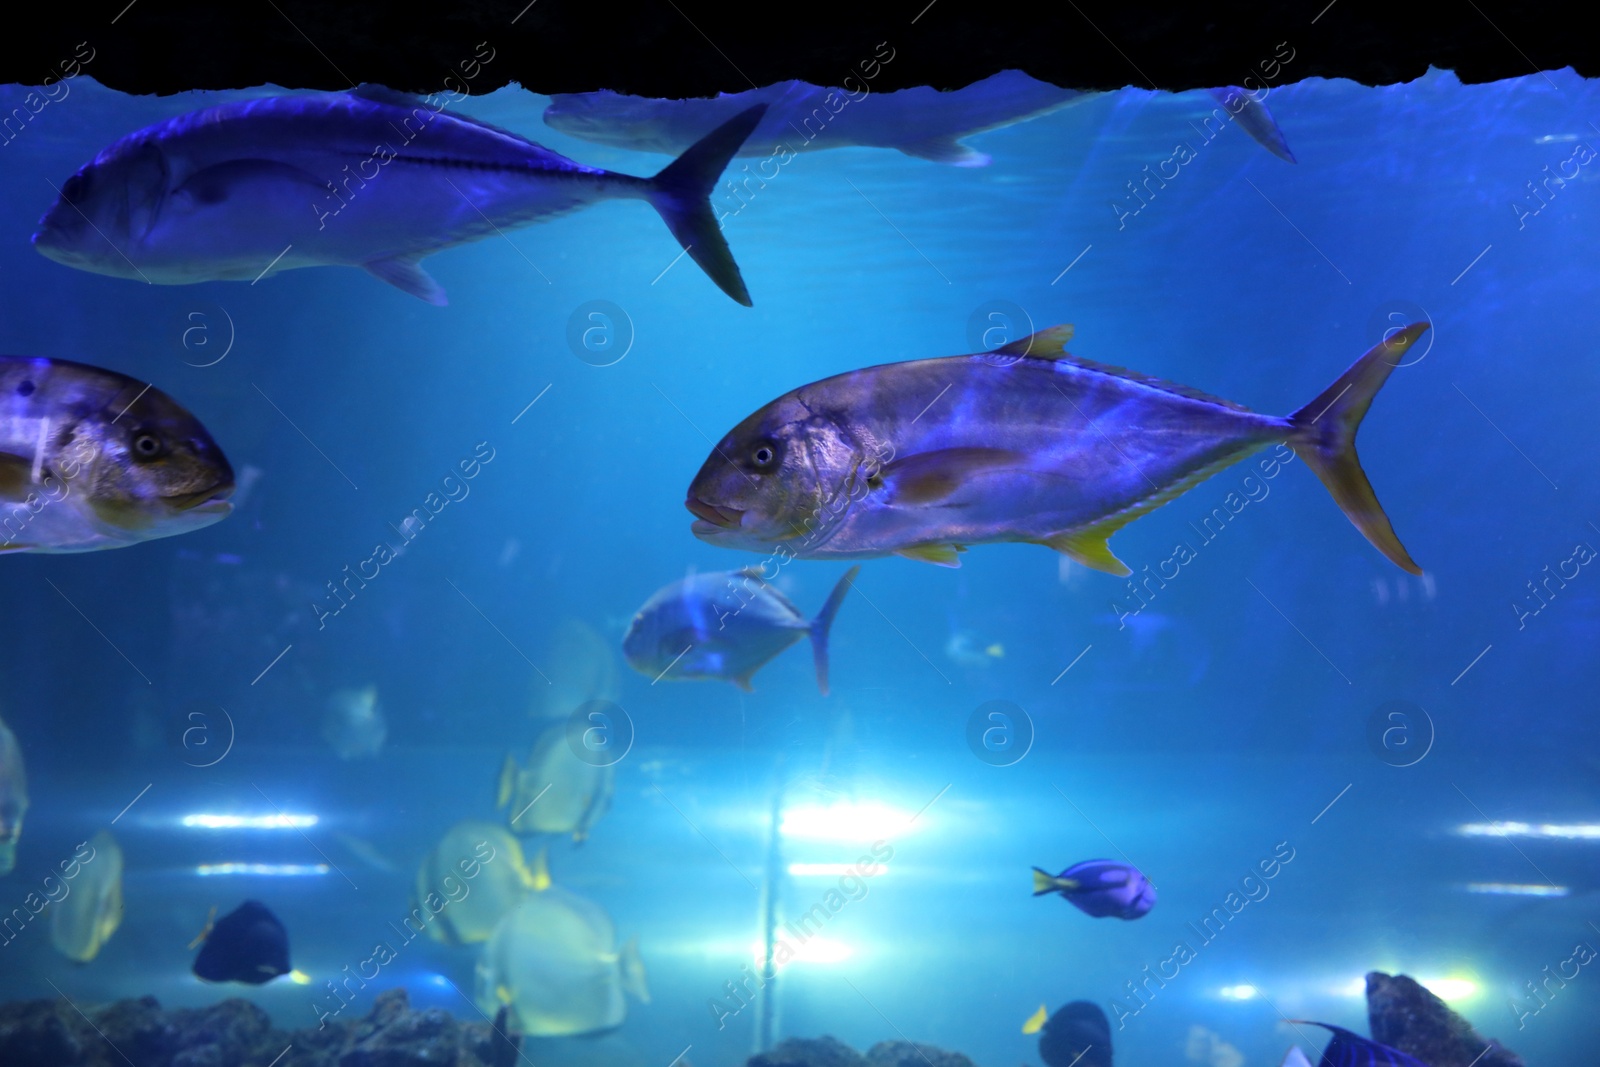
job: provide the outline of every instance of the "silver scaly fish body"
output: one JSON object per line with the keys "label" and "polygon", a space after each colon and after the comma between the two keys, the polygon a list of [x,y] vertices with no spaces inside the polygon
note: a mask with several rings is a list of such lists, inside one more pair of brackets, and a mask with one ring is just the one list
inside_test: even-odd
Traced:
{"label": "silver scaly fish body", "polygon": [[255,279],[287,269],[321,265],[355,265],[431,303],[445,303],[442,289],[416,264],[429,253],[616,197],[646,199],[660,211],[675,235],[701,245],[690,253],[732,297],[749,302],[705,199],[727,160],[760,115],[742,116],[710,134],[686,167],[645,179],[584,166],[511,133],[378,87],[348,93],[270,97],[215,106],[147,127],[106,148],[68,180],[34,236],[35,247],[47,257],[86,271],[163,284]]}
{"label": "silver scaly fish body", "polygon": [[196,418],[159,390],[119,373],[72,362],[28,357],[0,357],[0,551],[78,552],[123,546],[197,529],[220,520],[232,510],[227,500],[234,487],[233,472],[222,452]]}
{"label": "silver scaly fish body", "polygon": [[1399,356],[1427,326],[1418,323],[1373,349],[1313,403],[1287,417],[1264,416],[1184,387],[1066,355],[1070,326],[1044,331],[996,352],[885,365],[839,375],[795,390],[751,415],[718,444],[690,487],[686,506],[698,517],[692,531],[710,543],[801,558],[868,558],[897,554],[953,567],[968,544],[1026,541],[1048,545],[1091,567],[1118,574],[1129,572],[1105,544],[1111,533],[1229,465],[1274,442],[1288,442],[1312,466],[1359,529],[1402,568],[1416,568],[1395,537],[1354,457],[1354,429]]}

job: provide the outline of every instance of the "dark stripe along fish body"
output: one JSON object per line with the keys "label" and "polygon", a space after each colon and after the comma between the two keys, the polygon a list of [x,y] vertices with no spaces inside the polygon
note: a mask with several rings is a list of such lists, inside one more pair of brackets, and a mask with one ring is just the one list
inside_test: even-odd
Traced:
{"label": "dark stripe along fish body", "polygon": [[1088,566],[1120,575],[1130,572],[1105,544],[1109,535],[1226,467],[1273,443],[1286,443],[1315,472],[1356,527],[1393,562],[1414,574],[1421,571],[1397,539],[1355,457],[1354,435],[1374,396],[1408,347],[1429,327],[1419,322],[1372,348],[1315,400],[1286,417],[1263,415],[1183,386],[1071,356],[1062,349],[1071,327],[1049,329],[994,352],[875,366],[802,386],[750,415],[718,444],[691,485],[686,504],[699,518],[693,532],[711,543],[757,551],[778,550],[799,558],[869,558],[895,554],[954,567],[969,544],[1025,542],[1047,545]]}

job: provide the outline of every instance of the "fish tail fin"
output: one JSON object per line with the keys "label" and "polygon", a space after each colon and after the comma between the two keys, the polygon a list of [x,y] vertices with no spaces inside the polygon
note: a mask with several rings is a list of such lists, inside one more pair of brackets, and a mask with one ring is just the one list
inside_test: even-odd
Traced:
{"label": "fish tail fin", "polygon": [[1040,1032],[1048,1019],[1048,1013],[1047,1006],[1042,1002],[1037,1011],[1024,1022],[1021,1033],[1029,1035]]}
{"label": "fish tail fin", "polygon": [[660,214],[678,242],[714,283],[740,304],[751,307],[752,301],[709,199],[721,175],[764,115],[767,105],[761,103],[739,114],[700,139],[646,184],[645,196]]}
{"label": "fish tail fin", "polygon": [[621,974],[623,988],[643,1003],[649,1004],[651,999],[646,982],[646,975],[643,963],[639,953],[638,938],[636,934],[629,939],[623,947],[620,954]]}
{"label": "fish tail fin", "polygon": [[1039,868],[1033,867],[1033,895],[1037,896],[1047,894],[1061,889],[1075,888],[1075,884],[1068,880],[1059,878]]}
{"label": "fish tail fin", "polygon": [[829,694],[829,663],[828,642],[829,632],[835,615],[845,596],[849,591],[860,569],[860,565],[855,565],[840,579],[810,626],[815,668],[820,691],[824,697]]}
{"label": "fish tail fin", "polygon": [[1321,480],[1345,515],[1376,548],[1402,569],[1420,576],[1423,572],[1397,538],[1359,462],[1354,443],[1357,430],[1372,401],[1408,348],[1429,328],[1428,322],[1414,323],[1388,337],[1367,352],[1317,398],[1288,417],[1293,431],[1288,443]]}

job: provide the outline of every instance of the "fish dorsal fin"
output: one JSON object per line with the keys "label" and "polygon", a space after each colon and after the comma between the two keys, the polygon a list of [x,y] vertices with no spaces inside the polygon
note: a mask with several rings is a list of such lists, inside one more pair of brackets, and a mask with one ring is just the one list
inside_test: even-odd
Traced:
{"label": "fish dorsal fin", "polygon": [[424,106],[426,102],[422,97],[389,88],[380,84],[365,83],[349,91],[349,95],[374,102],[408,109]]}
{"label": "fish dorsal fin", "polygon": [[906,155],[949,165],[964,167],[982,167],[991,163],[991,156],[962,143],[954,137],[946,135],[930,137],[893,146]]}
{"label": "fish dorsal fin", "polygon": [[994,354],[1050,360],[1066,357],[1065,346],[1074,337],[1074,327],[1068,324],[1046,328],[995,349]]}
{"label": "fish dorsal fin", "polygon": [[200,945],[207,939],[214,928],[217,906],[212,906],[203,929],[187,946],[187,950],[192,951]]}
{"label": "fish dorsal fin", "polygon": [[1048,1018],[1048,1009],[1042,1002],[1037,1011],[1026,1020],[1022,1028],[1022,1034],[1029,1035],[1038,1033],[1043,1027]]}
{"label": "fish dorsal fin", "polygon": [[514,792],[518,768],[513,754],[507,752],[498,782],[496,808],[504,808],[508,806]]}
{"label": "fish dorsal fin", "polygon": [[1079,529],[1064,532],[1037,542],[1062,553],[1082,565],[1118,576],[1126,576],[1133,572],[1109,549],[1108,538],[1121,528],[1176,498],[1196,485],[1243,458],[1243,454],[1233,454],[1197,470],[1186,477],[1127,508]]}

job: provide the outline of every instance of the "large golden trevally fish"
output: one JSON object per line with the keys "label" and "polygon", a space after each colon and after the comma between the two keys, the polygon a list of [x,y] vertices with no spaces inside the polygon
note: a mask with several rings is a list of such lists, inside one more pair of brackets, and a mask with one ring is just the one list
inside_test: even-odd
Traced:
{"label": "large golden trevally fish", "polygon": [[64,183],[33,238],[35,249],[53,260],[87,271],[159,284],[186,284],[215,279],[252,280],[287,269],[320,265],[355,265],[412,295],[442,306],[445,292],[418,264],[431,253],[612,198],[644,199],[657,210],[688,254],[732,299],[749,306],[750,299],[708,200],[726,164],[758,122],[765,106],[751,107],[710,132],[654,177],[641,178],[584,166],[519,136],[381,87],[364,87],[347,93],[271,97],[229,103],[179,116],[129,134],[97,155]]}
{"label": "large golden trevally fish", "polygon": [[207,526],[230,514],[234,477],[228,461],[203,425],[170,397],[151,386],[116,372],[61,360],[0,355],[0,552],[71,553],[126,546]]}
{"label": "large golden trevally fish", "polygon": [[957,567],[957,553],[976,543],[1024,542],[1044,544],[1087,566],[1122,576],[1131,572],[1107,547],[1110,534],[1269,444],[1284,442],[1319,476],[1349,520],[1389,559],[1410,573],[1422,573],[1398,540],[1359,463],[1353,440],[1374,396],[1428,324],[1417,322],[1374,346],[1312,402],[1285,417],[1263,415],[1181,385],[1071,356],[1064,351],[1072,327],[1055,327],[989,353],[902,362],[845,373],[794,390],[751,414],[718,443],[690,486],[686,505],[697,517],[692,532],[712,544],[797,558],[873,558],[892,554]]}

